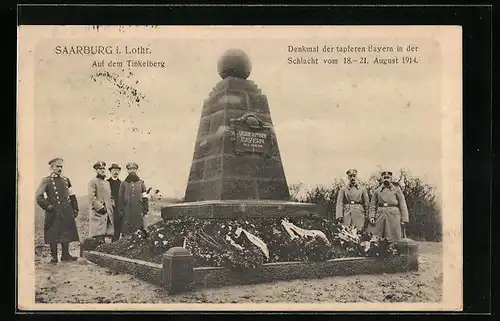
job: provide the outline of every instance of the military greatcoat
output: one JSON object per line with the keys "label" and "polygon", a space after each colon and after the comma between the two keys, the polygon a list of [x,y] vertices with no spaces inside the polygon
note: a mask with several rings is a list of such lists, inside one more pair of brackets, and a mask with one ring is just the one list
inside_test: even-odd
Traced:
{"label": "military greatcoat", "polygon": [[50,176],[43,178],[36,192],[36,200],[38,205],[45,211],[44,228],[44,241],[46,244],[57,243],[67,243],[75,241],[79,241],[79,237],[74,215],[78,210],[78,204],[75,196],[72,190],[72,186],[69,178],[55,174],[51,174]]}
{"label": "military greatcoat", "polygon": [[363,229],[368,212],[369,206],[369,199],[367,189],[357,183],[356,183],[340,189],[338,194],[336,206],[336,218],[343,218],[343,222],[342,224],[347,226],[352,224],[359,230]]}
{"label": "military greatcoat", "polygon": [[[96,177],[90,181],[88,194],[89,196],[89,203],[90,207],[89,212],[89,216],[90,220],[89,225],[89,237],[102,236],[112,236],[114,233],[114,225],[113,208],[114,202],[111,195],[111,190],[109,182],[105,179]],[[102,209],[106,209],[106,213],[99,213]]]}
{"label": "military greatcoat", "polygon": [[132,234],[138,230],[144,228],[144,215],[148,212],[149,206],[146,192],[147,190],[144,181],[137,177],[133,178],[127,177],[120,185],[118,199],[118,204],[117,209],[119,210],[122,217],[122,232],[124,236]]}
{"label": "military greatcoat", "polygon": [[401,222],[409,222],[409,215],[404,195],[400,187],[392,183],[387,187],[382,184],[375,190],[370,203],[369,217],[375,219],[375,225],[368,227],[367,231],[379,236],[384,237],[392,241],[398,241],[402,238]]}

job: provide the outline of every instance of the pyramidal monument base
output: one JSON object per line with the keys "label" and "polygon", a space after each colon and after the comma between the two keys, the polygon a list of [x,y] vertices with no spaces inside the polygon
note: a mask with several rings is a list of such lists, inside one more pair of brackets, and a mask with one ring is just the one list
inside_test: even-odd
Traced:
{"label": "pyramidal monument base", "polygon": [[255,83],[247,79],[251,70],[251,63],[247,54],[238,49],[230,49],[222,55],[218,63],[218,71],[222,79],[212,90],[203,105],[185,197],[182,203],[165,205],[161,210],[162,218],[166,220],[184,217],[211,218],[275,217],[293,217],[304,216],[316,211],[316,204],[294,202],[290,201],[290,196],[267,99]]}

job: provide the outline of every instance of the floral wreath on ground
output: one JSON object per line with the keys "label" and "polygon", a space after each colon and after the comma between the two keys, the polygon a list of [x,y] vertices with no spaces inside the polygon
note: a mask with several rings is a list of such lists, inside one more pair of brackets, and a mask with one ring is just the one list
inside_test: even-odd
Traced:
{"label": "floral wreath on ground", "polygon": [[395,244],[386,239],[358,230],[352,226],[343,226],[313,215],[300,218],[290,218],[284,217],[274,218],[222,219],[198,219],[193,217],[163,221],[141,230],[114,243],[98,245],[97,251],[160,263],[165,252],[172,247],[182,246],[192,253],[197,266],[227,267],[237,269],[256,268],[265,263],[293,261],[322,261],[343,257],[383,257],[399,254]]}

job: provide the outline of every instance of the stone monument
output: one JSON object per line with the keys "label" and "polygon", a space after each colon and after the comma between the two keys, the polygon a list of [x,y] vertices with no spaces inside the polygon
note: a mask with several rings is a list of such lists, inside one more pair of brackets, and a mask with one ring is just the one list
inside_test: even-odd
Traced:
{"label": "stone monument", "polygon": [[183,203],[169,205],[162,207],[162,219],[170,219],[185,216],[193,216],[203,218],[221,218],[285,216],[300,216],[315,211],[315,204],[293,202],[289,201],[289,191],[274,130],[267,99],[255,83],[247,79],[251,71],[251,63],[247,54],[238,49],[231,49],[222,55],[218,63],[218,71],[222,79],[213,89],[204,103],[194,150],[193,158]]}

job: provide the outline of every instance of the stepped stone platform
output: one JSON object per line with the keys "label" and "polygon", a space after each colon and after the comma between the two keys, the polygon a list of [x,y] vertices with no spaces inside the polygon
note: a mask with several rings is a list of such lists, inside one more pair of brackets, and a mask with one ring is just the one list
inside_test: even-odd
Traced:
{"label": "stepped stone platform", "polygon": [[280,217],[284,216],[293,217],[300,217],[316,211],[316,204],[274,200],[210,200],[208,201],[203,201],[182,203],[163,206],[161,210],[161,215],[164,220],[186,217],[193,217],[210,219],[211,218],[219,218],[234,219],[248,217]]}

